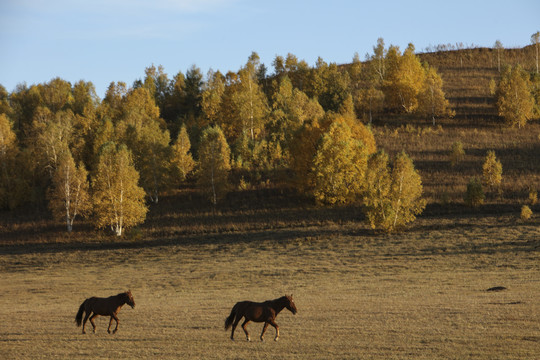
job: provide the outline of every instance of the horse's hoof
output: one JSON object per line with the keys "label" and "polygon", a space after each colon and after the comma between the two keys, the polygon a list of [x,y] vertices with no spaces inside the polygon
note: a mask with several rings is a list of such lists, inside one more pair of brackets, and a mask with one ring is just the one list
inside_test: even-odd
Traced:
{"label": "horse's hoof", "polygon": [[111,331],[109,330],[106,331],[110,334],[111,334]]}
{"label": "horse's hoof", "polygon": [[276,337],[274,340],[274,341],[278,341],[279,338]]}
{"label": "horse's hoof", "polygon": [[249,342],[251,341],[251,340],[248,336],[246,340]]}

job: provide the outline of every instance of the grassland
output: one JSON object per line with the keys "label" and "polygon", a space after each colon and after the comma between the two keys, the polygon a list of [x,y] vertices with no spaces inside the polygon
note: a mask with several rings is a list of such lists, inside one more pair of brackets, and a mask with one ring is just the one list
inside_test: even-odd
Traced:
{"label": "grassland", "polygon": [[[535,359],[540,343],[540,230],[537,223],[523,224],[508,216],[486,216],[474,219],[467,215],[436,219],[421,218],[408,233],[377,236],[354,222],[321,226],[289,227],[268,231],[250,230],[204,236],[179,236],[169,240],[50,244],[3,247],[1,256],[0,341],[4,358],[173,358],[196,359],[278,358],[297,359],[417,358],[478,359]],[[233,343],[223,328],[223,322],[235,301],[247,299],[262,301],[286,294],[293,292],[299,312],[294,316],[286,310],[277,318],[282,331],[279,343],[272,342],[273,329],[269,329],[266,342],[246,343],[240,329]],[[106,334],[107,319],[98,318],[98,333],[82,335],[73,320],[79,304],[87,297],[111,295],[128,288],[132,289],[137,305],[134,310],[126,306],[120,313],[120,331],[114,336]],[[260,324],[249,324],[254,339],[261,329]],[[507,290],[499,292],[485,291],[492,286],[505,286]]]}
{"label": "grassland", "polygon": [[[73,234],[67,234],[62,223],[53,221],[45,208],[35,206],[0,214],[0,357],[9,359],[72,358],[297,359],[537,359],[540,342],[540,205],[531,206],[534,216],[528,221],[519,220],[520,207],[527,203],[529,190],[540,190],[540,124],[533,122],[523,129],[509,129],[503,126],[493,111],[494,100],[487,89],[490,79],[497,76],[491,49],[479,49],[424,55],[425,59],[438,66],[457,116],[453,119],[438,119],[434,128],[428,120],[398,116],[374,121],[374,131],[378,144],[392,155],[404,149],[413,159],[421,175],[428,207],[409,229],[399,234],[380,234],[367,228],[360,208],[321,208],[283,185],[254,185],[252,190],[232,191],[214,212],[190,186],[167,195],[151,208],[146,223],[118,239],[105,231],[95,231],[89,221],[76,222]],[[240,328],[233,343],[222,326],[234,302],[247,299],[257,301],[275,298],[292,292],[299,311],[295,317],[286,310],[278,316],[281,338],[273,343],[273,328],[269,328],[266,342],[246,342]],[[106,334],[107,318],[97,318],[98,333],[82,335],[73,320],[78,307],[87,296],[110,296],[130,288],[138,306],[120,311],[120,331],[114,336]],[[504,168],[501,192],[489,192],[485,204],[476,210],[465,207],[462,200],[469,177],[481,175],[481,166],[487,151],[494,149]],[[466,154],[464,160],[454,167],[450,166],[448,153],[453,142],[462,141]],[[505,60],[516,62],[525,61],[524,51],[507,50]],[[253,340],[257,338],[262,325],[249,324]],[[500,285],[507,289],[496,293],[485,290]]]}

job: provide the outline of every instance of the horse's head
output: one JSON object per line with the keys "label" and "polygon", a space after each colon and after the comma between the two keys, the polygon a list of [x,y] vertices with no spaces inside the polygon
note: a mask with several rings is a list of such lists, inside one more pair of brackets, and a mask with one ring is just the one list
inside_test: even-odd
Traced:
{"label": "horse's head", "polygon": [[126,298],[126,303],[132,307],[133,309],[135,306],[135,304],[131,291],[129,290],[125,292]]}
{"label": "horse's head", "polygon": [[297,309],[295,304],[293,300],[292,293],[290,296],[286,295],[285,296],[286,300],[287,300],[286,304],[286,308],[294,314],[295,314],[297,313]]}

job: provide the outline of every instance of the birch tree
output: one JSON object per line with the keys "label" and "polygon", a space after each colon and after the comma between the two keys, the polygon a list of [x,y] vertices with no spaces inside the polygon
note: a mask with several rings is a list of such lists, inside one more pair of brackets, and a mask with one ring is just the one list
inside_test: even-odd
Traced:
{"label": "birch tree", "polygon": [[228,175],[231,167],[230,162],[230,150],[224,135],[218,125],[204,130],[202,134],[199,152],[198,186],[203,193],[208,196],[214,208],[217,204],[218,200],[225,196],[228,189]]}
{"label": "birch tree", "polygon": [[534,99],[530,90],[531,84],[527,73],[518,65],[516,68],[507,68],[503,73],[497,91],[497,105],[499,116],[503,117],[510,126],[516,126],[519,128],[523,127],[533,116],[534,106]]}
{"label": "birch tree", "polygon": [[536,56],[536,72],[538,75],[539,71],[539,57],[540,37],[540,31],[538,31],[531,36],[531,42],[534,46],[535,44]]}
{"label": "birch tree", "polygon": [[77,216],[83,216],[89,213],[92,207],[89,191],[88,174],[82,162],[77,168],[70,152],[68,151],[62,155],[52,180],[52,188],[49,193],[49,207],[55,218],[65,221],[68,233],[72,231],[74,221]]}
{"label": "birch tree", "polygon": [[145,204],[145,190],[138,185],[139,175],[134,166],[131,154],[125,144],[118,147],[113,143],[107,143],[102,148],[101,154],[95,175],[92,181],[94,214],[97,227],[102,228],[109,227],[117,236],[121,236],[125,229],[144,222],[148,209]]}

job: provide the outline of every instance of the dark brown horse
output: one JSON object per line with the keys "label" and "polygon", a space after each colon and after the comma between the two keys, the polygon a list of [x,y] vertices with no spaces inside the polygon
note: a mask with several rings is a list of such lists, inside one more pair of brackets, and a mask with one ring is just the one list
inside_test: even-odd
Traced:
{"label": "dark brown horse", "polygon": [[232,309],[230,314],[225,321],[225,331],[232,325],[231,339],[234,340],[234,332],[239,322],[243,317],[246,320],[241,325],[246,335],[247,341],[251,341],[246,326],[250,321],[259,322],[264,322],[264,324],[260,338],[263,342],[263,337],[268,325],[272,325],[276,330],[276,335],[274,339],[276,342],[279,337],[279,327],[275,322],[276,317],[285,307],[294,314],[296,314],[297,310],[291,294],[291,296],[286,295],[277,299],[259,303],[250,301],[244,301],[236,303]]}
{"label": "dark brown horse", "polygon": [[[85,300],[81,305],[75,319],[77,326],[81,326],[82,322],[82,333],[85,334],[85,324],[89,318],[93,328],[94,334],[96,330],[96,326],[94,322],[94,318],[100,315],[105,316],[110,316],[109,326],[107,332],[111,333],[110,329],[113,318],[116,322],[116,326],[112,333],[117,333],[119,322],[117,315],[123,305],[127,303],[129,305],[133,308],[136,306],[130,290],[117,295],[106,298],[92,297]],[[83,321],[82,319],[84,311],[86,314]]]}

